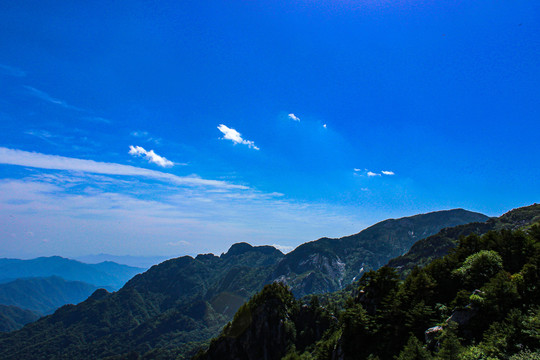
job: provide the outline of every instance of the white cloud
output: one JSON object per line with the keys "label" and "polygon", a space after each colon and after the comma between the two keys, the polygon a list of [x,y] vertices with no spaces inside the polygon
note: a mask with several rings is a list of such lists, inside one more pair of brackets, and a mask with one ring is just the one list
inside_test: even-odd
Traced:
{"label": "white cloud", "polygon": [[134,146],[130,145],[129,155],[144,157],[149,163],[153,163],[159,166],[164,167],[171,167],[175,164],[172,161],[168,160],[164,157],[158,155],[152,150],[148,151],[143,148],[139,146]]}
{"label": "white cloud", "polygon": [[287,115],[289,116],[288,117],[294,121],[298,121],[299,123],[300,119],[300,118],[295,115],[296,114],[291,113]]}
{"label": "white cloud", "polygon": [[80,108],[73,106],[62,100],[54,98],[45,92],[29,86],[25,86],[25,87],[29,92],[32,95],[40,99],[53,104],[58,105],[67,109],[77,110],[78,111],[83,111]]}
{"label": "white cloud", "polygon": [[[369,171],[366,169],[363,170],[358,168],[354,168],[354,174],[358,176],[362,176],[366,175],[369,177],[373,177],[385,175],[390,176],[396,174],[392,171],[381,171],[381,173],[377,173],[375,172]],[[358,174],[361,173],[363,174]]]}
{"label": "white cloud", "polygon": [[76,171],[88,173],[127,176],[140,176],[153,179],[167,181],[176,185],[191,186],[208,186],[217,188],[232,189],[249,189],[246,186],[233,184],[224,181],[203,179],[195,175],[191,176],[178,176],[168,173],[126,165],[114,163],[98,162],[91,160],[72,158],[54,155],[50,155],[0,147],[0,164],[6,164],[45,169],[56,170]]}
{"label": "white cloud", "polygon": [[248,145],[249,148],[252,148],[256,150],[260,150],[254,143],[253,141],[243,139],[240,133],[234,129],[228,127],[225,125],[221,124],[217,127],[224,135],[223,139],[231,140],[232,141],[236,144],[243,144]]}
{"label": "white cloud", "polygon": [[327,124],[323,124],[323,126],[326,130],[327,127]]}
{"label": "white cloud", "polygon": [[294,250],[295,247],[291,246],[276,244],[272,244],[271,246],[279,250],[284,253],[287,253],[293,250]]}

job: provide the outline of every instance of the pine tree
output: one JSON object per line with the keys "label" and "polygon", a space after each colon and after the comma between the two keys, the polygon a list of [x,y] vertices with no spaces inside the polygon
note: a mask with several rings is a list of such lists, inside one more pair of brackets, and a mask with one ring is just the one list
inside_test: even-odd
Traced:
{"label": "pine tree", "polygon": [[432,359],[430,352],[424,348],[423,344],[419,341],[417,337],[413,335],[411,335],[407,343],[399,355],[395,360],[425,360]]}

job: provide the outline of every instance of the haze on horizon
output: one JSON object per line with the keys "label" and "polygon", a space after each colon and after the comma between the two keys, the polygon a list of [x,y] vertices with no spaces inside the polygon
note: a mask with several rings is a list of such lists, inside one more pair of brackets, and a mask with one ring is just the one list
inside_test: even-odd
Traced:
{"label": "haze on horizon", "polygon": [[540,202],[539,132],[540,74],[540,3],[529,1],[367,1],[234,1],[162,2],[129,1],[121,4],[99,1],[87,3],[18,1],[0,3],[0,257],[24,258],[55,255],[74,257],[103,253],[118,255],[169,256],[226,251],[232,243],[245,241],[255,245],[269,244],[287,250],[309,240],[353,234],[378,221],[444,209],[463,208],[495,217],[513,208]]}

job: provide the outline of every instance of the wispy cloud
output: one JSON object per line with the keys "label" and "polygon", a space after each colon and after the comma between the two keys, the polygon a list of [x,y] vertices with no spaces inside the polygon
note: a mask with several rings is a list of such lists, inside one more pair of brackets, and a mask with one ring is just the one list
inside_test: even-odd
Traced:
{"label": "wispy cloud", "polygon": [[25,131],[25,134],[37,137],[41,139],[46,141],[50,141],[50,139],[55,137],[54,135],[49,132],[45,130],[27,130],[29,131]]}
{"label": "wispy cloud", "polygon": [[289,114],[288,115],[289,119],[294,120],[292,121],[297,121],[299,122],[300,120],[301,119],[294,114],[295,113],[291,113]]}
{"label": "wispy cloud", "polygon": [[323,124],[323,128],[327,129],[325,128],[327,128],[327,124]]}
{"label": "wispy cloud", "polygon": [[382,171],[382,174],[390,176],[394,175],[396,174],[392,171]]}
{"label": "wispy cloud", "polygon": [[252,148],[256,150],[260,150],[254,143],[253,141],[243,139],[240,133],[234,129],[228,127],[225,125],[221,124],[217,127],[224,135],[223,139],[231,140],[232,141],[236,144],[243,144],[248,145],[249,148]]}
{"label": "wispy cloud", "polygon": [[129,134],[133,137],[139,138],[142,139],[147,142],[152,142],[158,145],[161,144],[162,140],[161,138],[151,136],[147,131],[133,131]]}
{"label": "wispy cloud", "polygon": [[[19,179],[0,179],[0,235],[19,239],[27,237],[26,232],[31,231],[36,235],[24,241],[12,241],[0,242],[0,251],[5,255],[34,251],[33,256],[48,254],[80,255],[81,250],[115,253],[150,254],[176,254],[175,249],[182,252],[199,253],[226,251],[232,242],[246,241],[255,245],[268,244],[286,244],[280,248],[284,251],[289,250],[288,246],[315,239],[322,235],[336,237],[356,232],[366,225],[364,216],[359,216],[356,208],[349,211],[326,204],[306,203],[268,196],[253,189],[232,189],[216,192],[205,186],[171,186],[172,181],[165,183],[143,178],[94,175],[87,172],[63,172],[33,169],[26,171],[30,176]],[[50,239],[49,243],[43,244],[41,239]]]}
{"label": "wispy cloud", "polygon": [[84,117],[84,120],[100,123],[109,124],[111,123],[111,120],[102,117],[96,116],[87,116],[89,117]]}
{"label": "wispy cloud", "polygon": [[73,106],[64,101],[53,97],[47,93],[30,86],[25,86],[25,87],[29,92],[32,95],[40,99],[53,104],[69,109],[74,110],[81,111],[83,110],[75,106]]}
{"label": "wispy cloud", "polygon": [[24,77],[27,75],[26,72],[20,69],[2,64],[0,64],[0,73],[3,74],[16,77]]}
{"label": "wispy cloud", "polygon": [[224,181],[204,179],[197,176],[178,176],[173,174],[121,164],[103,162],[52,155],[0,147],[0,164],[6,164],[45,169],[57,170],[76,171],[88,173],[113,175],[128,176],[139,176],[169,182],[173,184],[187,186],[204,186],[229,189],[249,189],[246,186],[233,184]]}
{"label": "wispy cloud", "polygon": [[381,174],[372,172],[373,171],[368,171],[367,174],[368,178],[369,177],[381,176]]}
{"label": "wispy cloud", "polygon": [[149,135],[148,132],[144,131],[132,131],[130,134],[131,136],[139,138],[146,137]]}
{"label": "wispy cloud", "polygon": [[69,128],[71,134],[64,134],[62,135],[53,133],[43,129],[31,129],[24,132],[27,135],[33,136],[54,146],[59,149],[62,148],[67,148],[75,150],[81,150],[88,151],[100,146],[100,144],[87,136],[80,136],[81,131],[76,128]]}
{"label": "wispy cloud", "polygon": [[129,154],[135,156],[144,157],[149,163],[153,163],[159,166],[164,167],[171,167],[175,164],[172,161],[168,160],[164,157],[157,155],[153,150],[147,151],[143,147],[137,146],[130,146]]}
{"label": "wispy cloud", "polygon": [[180,241],[170,242],[167,243],[168,246],[174,246],[172,247],[183,246],[187,246],[191,245],[191,243],[187,241],[181,240]]}

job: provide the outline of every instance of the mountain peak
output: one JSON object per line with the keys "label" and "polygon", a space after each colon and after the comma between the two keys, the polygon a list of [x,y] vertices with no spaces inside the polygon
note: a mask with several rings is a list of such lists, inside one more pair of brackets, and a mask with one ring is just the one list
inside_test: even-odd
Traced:
{"label": "mountain peak", "polygon": [[253,246],[248,243],[244,242],[240,242],[242,243],[237,243],[233,244],[224,256],[229,256],[240,255],[252,250]]}
{"label": "mountain peak", "polygon": [[232,256],[236,256],[244,254],[252,251],[264,254],[269,254],[276,253],[283,254],[279,250],[271,246],[266,245],[260,246],[253,246],[248,243],[243,242],[233,244],[227,252],[221,255],[221,258],[228,258]]}

